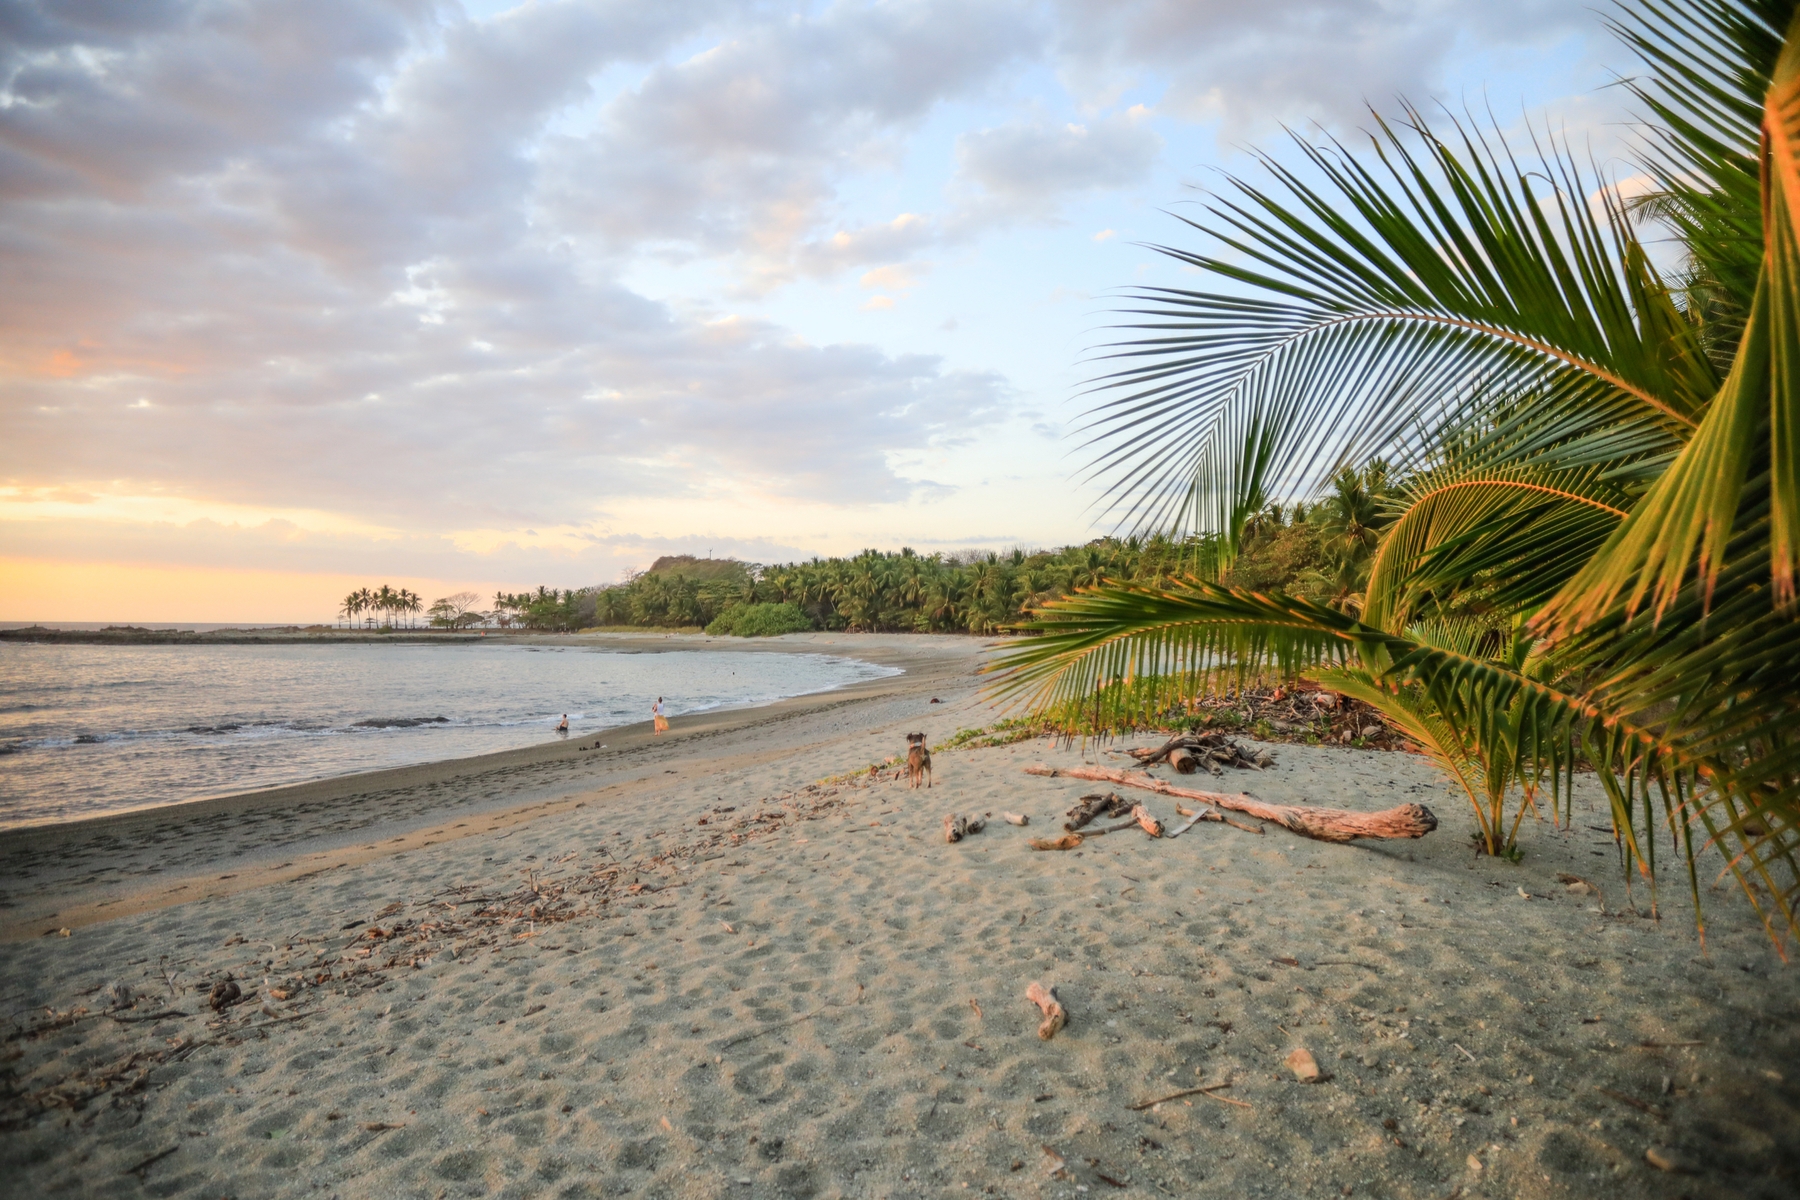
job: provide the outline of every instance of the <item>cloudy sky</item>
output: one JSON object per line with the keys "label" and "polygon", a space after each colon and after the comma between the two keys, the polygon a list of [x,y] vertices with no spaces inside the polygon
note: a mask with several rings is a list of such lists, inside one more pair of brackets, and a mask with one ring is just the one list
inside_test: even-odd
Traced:
{"label": "cloudy sky", "polygon": [[1100,340],[1112,288],[1193,281],[1136,244],[1184,237],[1173,216],[1226,172],[1253,173],[1247,147],[1280,151],[1283,125],[1350,135],[1395,98],[1492,108],[1505,122],[1550,121],[1605,159],[1616,152],[1623,97],[1607,83],[1632,65],[1587,7],[1561,0],[904,0],[777,4],[715,0],[444,0],[0,0],[0,620],[321,620],[350,586],[390,582],[423,592],[608,582],[668,551],[775,561],[863,548],[1056,546],[1101,533],[1074,439],[1083,351]]}

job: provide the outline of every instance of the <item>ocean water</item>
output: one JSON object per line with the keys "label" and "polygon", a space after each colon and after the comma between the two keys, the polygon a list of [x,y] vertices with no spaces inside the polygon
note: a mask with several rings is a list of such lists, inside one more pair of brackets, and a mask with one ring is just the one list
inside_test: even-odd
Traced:
{"label": "ocean water", "polygon": [[899,672],[895,669],[828,655],[720,651],[622,652],[575,646],[367,644],[169,646],[44,645],[0,643],[0,829],[223,795],[360,771],[453,758],[538,744],[558,737],[553,728],[567,712],[571,738],[648,719],[650,704],[660,695],[670,716],[764,704]]}

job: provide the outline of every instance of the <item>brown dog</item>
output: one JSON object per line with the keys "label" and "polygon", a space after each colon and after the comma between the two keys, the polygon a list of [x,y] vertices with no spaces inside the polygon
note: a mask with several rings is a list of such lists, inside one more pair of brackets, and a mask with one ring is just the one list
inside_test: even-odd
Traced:
{"label": "brown dog", "polygon": [[923,779],[925,787],[930,788],[931,757],[925,742],[926,735],[922,733],[913,733],[906,736],[909,746],[907,757],[907,775],[910,787],[917,788]]}

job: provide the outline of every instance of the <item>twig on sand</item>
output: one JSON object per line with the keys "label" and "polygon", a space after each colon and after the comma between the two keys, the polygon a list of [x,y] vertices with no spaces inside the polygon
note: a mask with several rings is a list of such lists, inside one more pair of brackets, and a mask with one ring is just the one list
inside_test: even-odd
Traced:
{"label": "twig on sand", "polygon": [[1138,788],[1173,797],[1191,799],[1275,823],[1303,836],[1330,842],[1347,842],[1357,838],[1419,838],[1437,828],[1436,815],[1423,805],[1407,804],[1372,814],[1321,807],[1274,805],[1243,794],[1222,794],[1178,788],[1144,774],[1092,767],[1054,768],[1043,766],[1025,767],[1026,774],[1113,783]]}
{"label": "twig on sand", "polygon": [[125,1174],[141,1174],[154,1164],[176,1152],[180,1147],[178,1143],[160,1151],[152,1155],[121,1173]]}
{"label": "twig on sand", "polygon": [[840,1002],[832,1001],[811,1012],[798,1017],[772,1023],[761,1028],[739,1036],[721,1044],[719,1050],[728,1049],[736,1045],[759,1037],[776,1030],[798,1024],[816,1017],[829,1009],[842,1006]]}
{"label": "twig on sand", "polygon": [[1245,1102],[1212,1094],[1218,1090],[1232,1086],[1229,1081],[1215,1084],[1181,1090],[1155,1099],[1128,1106],[1130,1111],[1141,1111],[1169,1101],[1195,1095],[1203,1095],[1211,1099],[1250,1109],[1251,1105]]}
{"label": "twig on sand", "polygon": [[1607,1087],[1597,1086],[1597,1091],[1631,1107],[1650,1115],[1659,1121],[1667,1121],[1668,1117],[1666,1112],[1655,1106],[1624,1093]]}

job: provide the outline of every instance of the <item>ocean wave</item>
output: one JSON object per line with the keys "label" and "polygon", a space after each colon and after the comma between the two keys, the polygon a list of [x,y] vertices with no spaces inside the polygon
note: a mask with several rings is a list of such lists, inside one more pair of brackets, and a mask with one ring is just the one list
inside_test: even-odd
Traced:
{"label": "ocean wave", "polygon": [[449,719],[443,716],[411,717],[371,718],[357,721],[352,724],[352,728],[384,729],[403,728],[413,728],[426,725],[449,724]]}

